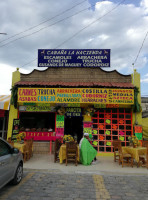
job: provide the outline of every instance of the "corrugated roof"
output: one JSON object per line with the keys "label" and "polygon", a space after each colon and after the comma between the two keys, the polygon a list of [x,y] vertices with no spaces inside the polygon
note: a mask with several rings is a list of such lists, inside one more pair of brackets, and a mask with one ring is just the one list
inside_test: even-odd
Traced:
{"label": "corrugated roof", "polygon": [[129,83],[123,83],[107,82],[59,82],[61,81],[54,82],[50,82],[38,81],[34,82],[36,81],[20,81],[15,84],[15,85],[20,86],[58,86],[77,87],[79,86],[84,87],[88,86],[86,87],[93,87],[97,86],[102,87],[119,88],[134,88],[133,84]]}

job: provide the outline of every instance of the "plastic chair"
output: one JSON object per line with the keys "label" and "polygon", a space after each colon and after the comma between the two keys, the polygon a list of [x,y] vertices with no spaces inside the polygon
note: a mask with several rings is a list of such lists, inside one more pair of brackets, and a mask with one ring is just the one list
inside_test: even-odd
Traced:
{"label": "plastic chair", "polygon": [[73,161],[74,161],[76,166],[77,166],[77,158],[78,154],[77,143],[75,142],[66,142],[66,165],[67,167],[68,160]]}

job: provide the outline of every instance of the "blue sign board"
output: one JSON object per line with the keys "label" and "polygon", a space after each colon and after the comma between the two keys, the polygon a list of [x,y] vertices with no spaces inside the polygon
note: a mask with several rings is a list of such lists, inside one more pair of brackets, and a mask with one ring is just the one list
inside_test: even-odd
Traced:
{"label": "blue sign board", "polygon": [[110,67],[110,49],[39,49],[38,52],[38,67],[82,67]]}

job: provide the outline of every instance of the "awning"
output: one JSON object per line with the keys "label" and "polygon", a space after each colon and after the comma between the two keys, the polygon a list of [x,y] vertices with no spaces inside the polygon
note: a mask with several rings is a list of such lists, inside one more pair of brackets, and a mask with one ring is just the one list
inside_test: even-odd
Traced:
{"label": "awning", "polygon": [[9,110],[10,102],[11,95],[0,95],[0,109],[7,110]]}

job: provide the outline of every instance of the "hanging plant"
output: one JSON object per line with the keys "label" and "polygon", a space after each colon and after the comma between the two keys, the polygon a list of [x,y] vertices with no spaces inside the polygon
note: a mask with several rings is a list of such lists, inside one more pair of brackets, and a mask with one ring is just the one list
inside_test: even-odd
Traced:
{"label": "hanging plant", "polygon": [[14,106],[17,110],[17,97],[18,87],[17,86],[13,86],[10,90],[11,90],[11,100],[10,102],[13,106],[14,104]]}
{"label": "hanging plant", "polygon": [[141,111],[141,107],[139,103],[138,102],[138,97],[139,89],[140,88],[136,87],[134,89],[134,105],[132,106],[133,110],[134,113],[139,112]]}
{"label": "hanging plant", "polygon": [[84,109],[84,115],[87,115],[92,117],[94,114],[95,110],[93,106],[90,106]]}
{"label": "hanging plant", "polygon": [[57,114],[62,115],[66,114],[64,113],[66,112],[64,107],[58,106],[56,107],[55,108],[55,109],[57,113]]}

